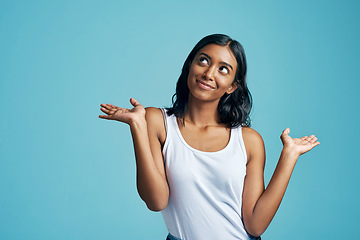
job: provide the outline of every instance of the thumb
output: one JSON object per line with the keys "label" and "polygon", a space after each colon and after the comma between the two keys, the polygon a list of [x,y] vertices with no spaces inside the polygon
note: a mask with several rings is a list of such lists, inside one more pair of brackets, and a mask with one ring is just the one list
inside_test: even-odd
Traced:
{"label": "thumb", "polygon": [[290,133],[290,129],[288,128],[287,128],[282,132],[281,137],[282,138],[286,136]]}
{"label": "thumb", "polygon": [[133,98],[130,98],[130,103],[135,107],[142,105],[138,102],[138,101]]}

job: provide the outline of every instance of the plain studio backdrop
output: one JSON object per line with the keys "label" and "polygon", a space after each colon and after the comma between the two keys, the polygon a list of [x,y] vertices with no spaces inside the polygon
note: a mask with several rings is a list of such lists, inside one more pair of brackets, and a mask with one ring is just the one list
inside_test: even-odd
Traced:
{"label": "plain studio backdrop", "polygon": [[358,235],[355,231],[359,224],[359,121],[359,104],[360,4],[356,1],[309,1],[248,1],[242,0],[208,1],[11,1],[2,0],[0,4],[0,93],[1,108],[0,131],[0,240],[32,239],[41,240],[54,239],[143,239],[154,240],[165,239],[167,232],[160,213],[150,212],[137,194],[135,179],[135,163],[130,132],[126,124],[98,119],[100,103],[109,103],[130,108],[129,98],[134,97],[145,106],[169,107],[182,66],[193,46],[205,35],[216,33],[226,33],[243,44],[248,59],[248,84],[254,99],[252,127],[264,137],[267,154],[264,183],[268,184],[276,165],[282,146],[279,137],[283,129],[290,126],[293,138],[315,133],[322,144],[299,159],[282,203],[270,226],[263,235],[263,239],[348,239]]}

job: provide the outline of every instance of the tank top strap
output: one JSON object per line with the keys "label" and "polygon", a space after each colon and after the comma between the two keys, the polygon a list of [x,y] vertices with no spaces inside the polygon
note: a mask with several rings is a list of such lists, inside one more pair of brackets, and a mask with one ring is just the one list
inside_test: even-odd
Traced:
{"label": "tank top strap", "polygon": [[240,125],[241,126],[236,127],[233,132],[235,132],[237,136],[236,136],[239,142],[241,150],[242,150],[243,156],[247,163],[247,155],[244,142],[242,132],[242,128],[244,128]]}
{"label": "tank top strap", "polygon": [[173,114],[169,116],[165,108],[160,108],[160,109],[162,112],[164,120],[166,133],[166,138],[163,147],[163,152],[166,151],[167,148],[169,144],[169,142],[173,142],[176,137],[177,133],[176,132],[176,118],[174,114]]}
{"label": "tank top strap", "polygon": [[173,114],[169,116],[165,108],[160,108],[163,114],[165,124],[166,136],[169,136],[170,134],[172,137],[175,132],[176,134],[177,122],[175,115]]}
{"label": "tank top strap", "polygon": [[166,109],[164,108],[160,108],[160,109],[162,112],[164,120],[165,128],[167,134],[168,131],[168,126],[167,119],[168,117],[167,116]]}

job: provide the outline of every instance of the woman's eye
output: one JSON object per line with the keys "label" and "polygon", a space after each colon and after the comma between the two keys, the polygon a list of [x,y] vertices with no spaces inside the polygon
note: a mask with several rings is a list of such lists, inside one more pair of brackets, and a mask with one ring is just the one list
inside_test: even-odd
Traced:
{"label": "woman's eye", "polygon": [[206,58],[202,57],[199,59],[200,64],[201,63],[204,64],[208,64],[208,60]]}
{"label": "woman's eye", "polygon": [[228,68],[224,67],[220,67],[220,71],[224,74],[228,74],[229,72]]}

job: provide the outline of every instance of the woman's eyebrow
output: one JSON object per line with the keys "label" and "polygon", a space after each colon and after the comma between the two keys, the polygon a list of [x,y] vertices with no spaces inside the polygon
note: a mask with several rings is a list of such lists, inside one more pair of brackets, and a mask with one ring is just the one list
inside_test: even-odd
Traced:
{"label": "woman's eyebrow", "polygon": [[[230,67],[231,69],[232,71],[233,69],[233,67],[229,64],[225,62],[219,62]],[[211,61],[211,58],[208,54],[204,53],[200,53],[199,55],[203,55],[210,59]]]}

